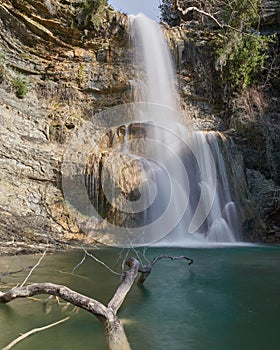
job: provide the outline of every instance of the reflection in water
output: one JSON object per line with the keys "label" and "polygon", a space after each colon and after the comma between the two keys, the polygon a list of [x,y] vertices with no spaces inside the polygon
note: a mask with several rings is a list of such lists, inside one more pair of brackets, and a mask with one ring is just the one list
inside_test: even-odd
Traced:
{"label": "reflection in water", "polygon": [[[186,255],[194,259],[193,265],[189,266],[183,261],[161,260],[155,265],[143,288],[133,287],[119,313],[119,317],[124,320],[126,330],[133,350],[155,349],[184,350],[236,350],[261,349],[278,350],[280,339],[278,328],[280,309],[279,295],[280,291],[280,257],[280,247],[242,246],[236,247],[205,249],[174,249],[152,248],[147,251],[147,255],[150,259],[160,254],[179,255]],[[51,323],[70,315],[71,319],[63,324],[30,337],[18,345],[19,350],[41,349],[46,350],[52,347],[59,349],[90,349],[105,350],[105,344],[102,327],[94,317],[81,309],[77,314],[71,305],[64,312],[65,304],[59,305],[53,302],[48,314],[43,312],[43,302],[22,299],[15,301],[8,305],[0,305],[0,347],[5,346],[20,333]],[[110,300],[119,282],[119,276],[114,275],[91,259],[87,259],[72,275],[72,269],[82,260],[83,252],[48,255],[32,276],[29,282],[41,282],[45,281],[64,284],[80,292],[106,303]],[[1,272],[14,270],[20,265],[26,267],[35,263],[39,257],[21,256],[17,262],[12,257],[0,257]],[[93,253],[112,267],[120,255],[118,249],[105,249]],[[23,281],[27,273],[26,271],[16,275],[1,277],[1,291],[6,283],[14,285]]]}

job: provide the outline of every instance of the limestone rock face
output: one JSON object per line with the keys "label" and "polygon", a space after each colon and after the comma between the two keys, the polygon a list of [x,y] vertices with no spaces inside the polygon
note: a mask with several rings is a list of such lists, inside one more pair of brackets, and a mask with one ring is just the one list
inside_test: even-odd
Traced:
{"label": "limestone rock face", "polygon": [[1,239],[11,245],[13,241],[24,241],[23,248],[35,242],[44,244],[53,243],[60,244],[70,240],[84,238],[65,204],[61,184],[61,166],[66,145],[78,127],[100,110],[128,100],[130,95],[128,78],[130,69],[128,63],[130,61],[126,28],[127,18],[108,7],[103,9],[102,23],[96,24],[86,18],[82,1],[30,1],[26,2],[3,0],[0,5],[0,104],[1,127],[0,158],[1,165],[0,188],[0,231]]}
{"label": "limestone rock face", "polygon": [[249,201],[251,204],[251,213],[252,217],[248,216],[248,218],[245,229],[249,234],[254,236],[253,240],[260,240],[260,238],[268,242],[278,242],[280,235],[280,224],[279,220],[280,214],[280,173],[279,169],[280,159],[280,142],[279,135],[280,129],[279,118],[279,114],[272,111],[276,105],[270,107],[262,116],[257,116],[254,121],[250,117],[240,114],[232,118],[232,125],[235,131],[234,137],[235,143],[240,151],[243,155],[244,165],[249,192]]}

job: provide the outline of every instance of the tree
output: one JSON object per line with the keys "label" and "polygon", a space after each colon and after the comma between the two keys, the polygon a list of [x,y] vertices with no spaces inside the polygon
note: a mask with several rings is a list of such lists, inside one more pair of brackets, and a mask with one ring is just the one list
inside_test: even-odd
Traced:
{"label": "tree", "polygon": [[174,6],[174,1],[172,0],[162,0],[159,6],[160,12],[160,20],[164,22],[165,22],[171,26],[175,26],[180,24],[180,17],[175,7]]}
{"label": "tree", "polygon": [[[228,100],[230,96],[241,91],[255,83],[265,68],[265,61],[268,55],[269,44],[275,41],[275,37],[267,36],[260,33],[262,7],[262,0],[233,0],[229,1],[221,0],[207,0],[200,2],[193,0],[165,0],[160,7],[162,11],[162,17],[171,25],[175,25],[171,18],[176,17],[176,22],[189,22],[196,13],[196,25],[204,33],[211,29],[213,33],[217,33],[216,37],[209,39],[209,44],[213,49],[215,53],[215,68],[220,74],[221,89],[224,93],[224,100]],[[168,15],[168,8],[172,15],[169,19]]]}
{"label": "tree", "polygon": [[[96,300],[70,289],[65,286],[51,283],[35,283],[25,286],[27,279],[18,287],[13,288],[5,292],[0,292],[0,303],[9,303],[15,299],[31,297],[36,295],[43,294],[51,295],[62,298],[64,300],[95,315],[103,325],[109,350],[129,350],[130,346],[122,325],[117,316],[118,311],[125,299],[139,273],[138,285],[142,285],[151,272],[154,264],[158,261],[165,258],[173,260],[187,260],[189,265],[193,263],[193,260],[185,256],[174,257],[165,255],[160,255],[152,260],[148,265],[142,265],[137,258],[133,257],[126,259],[125,263],[128,268],[122,275],[122,281],[107,306]],[[38,262],[28,275],[29,276],[38,264]],[[9,345],[6,349],[10,349]]]}

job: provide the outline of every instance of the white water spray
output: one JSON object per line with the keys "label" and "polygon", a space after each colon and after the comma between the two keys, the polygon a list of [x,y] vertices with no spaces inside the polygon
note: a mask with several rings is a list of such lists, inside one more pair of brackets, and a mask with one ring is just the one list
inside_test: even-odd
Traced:
{"label": "white water spray", "polygon": [[[146,103],[137,116],[140,121],[145,123],[151,122],[156,126],[150,136],[153,140],[150,151],[156,158],[159,164],[145,160],[143,166],[150,179],[156,183],[158,194],[157,204],[153,204],[147,212],[144,217],[152,221],[160,215],[165,216],[164,220],[160,224],[168,225],[171,220],[176,224],[170,226],[170,234],[158,243],[175,246],[186,245],[188,241],[197,240],[207,242],[235,242],[237,239],[235,221],[238,220],[235,205],[231,199],[223,158],[214,132],[191,132],[182,127],[179,123],[178,112],[178,96],[175,83],[175,75],[169,49],[160,26],[155,22],[140,14],[136,16],[130,16],[131,28],[135,54],[135,60],[140,72],[134,81],[135,95],[135,101]],[[170,195],[170,190],[177,200],[170,203],[164,203]],[[168,211],[162,213],[159,204],[168,206]],[[168,185],[167,181],[173,181],[172,188]],[[165,150],[160,147],[165,145]],[[169,152],[165,151],[167,146]],[[161,229],[159,225],[157,229]]]}

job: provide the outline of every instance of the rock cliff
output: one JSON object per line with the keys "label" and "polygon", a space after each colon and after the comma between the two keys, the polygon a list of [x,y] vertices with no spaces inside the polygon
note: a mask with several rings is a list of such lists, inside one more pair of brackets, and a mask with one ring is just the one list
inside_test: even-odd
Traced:
{"label": "rock cliff", "polygon": [[0,4],[0,102],[1,130],[0,156],[1,162],[0,195],[0,232],[3,245],[13,246],[13,242],[22,242],[23,249],[36,245],[51,243],[60,245],[72,239],[82,238],[78,228],[65,205],[61,187],[61,165],[65,148],[65,142],[69,140],[76,128],[97,111],[127,101],[129,97],[129,53],[127,31],[127,18],[108,7],[102,8],[101,23],[93,24],[88,19],[81,1],[5,1]]}
{"label": "rock cliff", "polygon": [[[94,11],[85,7],[84,1],[50,0],[2,0],[0,7],[0,105],[1,126],[0,158],[1,164],[0,191],[0,234],[3,252],[14,246],[15,251],[42,249],[48,244],[58,247],[80,240],[90,243],[80,229],[64,201],[61,183],[62,172],[61,167],[67,143],[78,128],[98,111],[123,103],[131,101],[130,79],[133,75],[129,43],[127,17],[106,6]],[[179,86],[182,102],[185,106],[187,116],[195,124],[206,129],[218,129],[233,137],[237,145],[235,159],[240,158],[241,174],[245,174],[249,190],[240,200],[246,202],[247,212],[243,221],[250,239],[276,241],[280,239],[279,232],[279,108],[279,91],[275,93],[274,100],[253,118],[239,106],[235,115],[226,118],[222,104],[212,99],[216,84],[211,75],[207,74],[207,52],[209,48],[195,30],[182,26],[172,29],[166,29],[177,65]]]}

